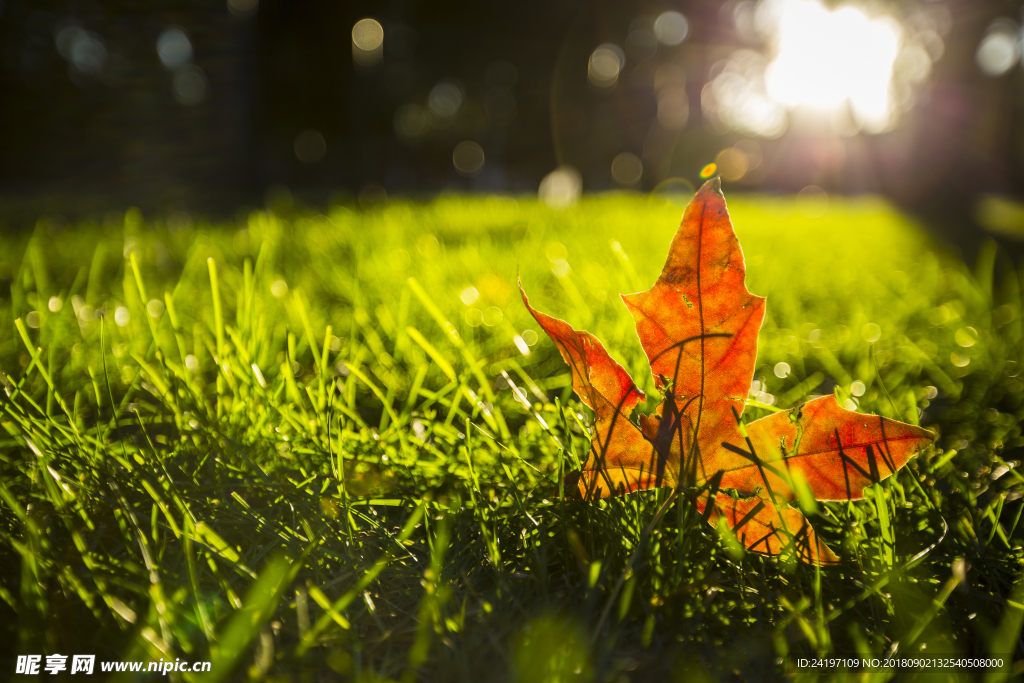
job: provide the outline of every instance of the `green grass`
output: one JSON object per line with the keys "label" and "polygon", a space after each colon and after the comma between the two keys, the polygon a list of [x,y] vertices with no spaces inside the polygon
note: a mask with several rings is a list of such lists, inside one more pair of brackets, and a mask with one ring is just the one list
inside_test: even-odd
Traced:
{"label": "green grass", "polygon": [[[591,681],[819,679],[777,664],[786,655],[926,653],[1021,657],[1022,481],[1015,467],[1024,457],[1020,274],[989,249],[973,269],[937,252],[921,232],[876,199],[836,200],[822,218],[803,218],[793,200],[730,196],[730,210],[746,255],[750,290],[769,299],[760,340],[754,399],[784,407],[833,390],[860,410],[926,425],[940,434],[936,446],[856,504],[818,504],[813,524],[845,562],[824,570],[743,552],[706,525],[687,501],[677,500],[644,546],[602,629],[597,624],[647,522],[670,491],[651,491],[591,504],[558,498],[558,477],[587,455],[587,412],[571,394],[566,366],[517,299],[517,270],[537,307],[596,333],[649,394],[654,387],[630,317],[615,295],[647,288],[657,277],[681,212],[679,205],[630,195],[593,197],[562,213],[528,199],[448,198],[363,211],[335,207],[328,215],[255,213],[243,225],[210,225],[127,216],[68,227],[42,220],[32,236],[1,238],[0,362],[3,378],[0,454],[0,662],[19,654],[96,653],[99,659],[212,659],[211,680]],[[977,673],[954,671],[935,680],[973,680]]]}

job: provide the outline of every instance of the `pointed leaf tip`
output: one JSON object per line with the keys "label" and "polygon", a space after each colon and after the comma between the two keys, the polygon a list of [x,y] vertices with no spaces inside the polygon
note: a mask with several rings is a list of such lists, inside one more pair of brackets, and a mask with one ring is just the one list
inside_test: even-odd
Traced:
{"label": "pointed leaf tip", "polygon": [[[764,317],[765,300],[748,292],[745,282],[745,263],[721,192],[718,178],[708,180],[685,209],[681,224],[673,237],[662,273],[650,290],[622,297],[636,322],[636,328],[659,389],[672,389],[666,400],[675,404],[668,414],[678,416],[672,426],[691,425],[697,433],[698,450],[711,456],[736,429],[734,414],[743,412],[753,376],[758,334]],[[663,442],[673,444],[671,458],[681,458],[694,440],[687,438],[665,438]],[[699,477],[712,476],[715,468],[699,465]]]}
{"label": "pointed leaf tip", "polygon": [[724,197],[724,195],[721,189],[721,180],[720,176],[714,176],[703,183],[703,184],[697,194],[714,192]]}
{"label": "pointed leaf tip", "polygon": [[520,282],[520,291],[525,306],[541,327],[555,343],[571,371],[573,389],[584,403],[593,410],[599,411],[605,402],[628,417],[639,402],[644,401],[644,395],[637,387],[625,369],[610,356],[597,338],[585,330],[578,331],[566,322],[535,310],[531,305]]}

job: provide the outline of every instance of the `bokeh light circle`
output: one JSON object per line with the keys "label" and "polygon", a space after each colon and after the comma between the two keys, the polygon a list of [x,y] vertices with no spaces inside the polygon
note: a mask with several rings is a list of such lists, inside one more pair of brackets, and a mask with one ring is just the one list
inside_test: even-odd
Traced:
{"label": "bokeh light circle", "polygon": [[474,141],[466,140],[458,144],[453,151],[453,163],[456,169],[460,174],[467,175],[471,175],[476,173],[482,169],[485,163],[485,155],[484,151],[480,145]]}
{"label": "bokeh light circle", "polygon": [[689,25],[687,20],[683,14],[675,11],[666,11],[657,18],[654,24],[654,33],[660,43],[669,46],[673,46],[681,44],[687,36],[689,31]]}
{"label": "bokeh light circle", "polygon": [[637,184],[641,180],[643,173],[643,165],[641,159],[634,154],[628,152],[624,152],[617,155],[612,162],[611,167],[611,174],[616,183],[623,186],[632,186]]}

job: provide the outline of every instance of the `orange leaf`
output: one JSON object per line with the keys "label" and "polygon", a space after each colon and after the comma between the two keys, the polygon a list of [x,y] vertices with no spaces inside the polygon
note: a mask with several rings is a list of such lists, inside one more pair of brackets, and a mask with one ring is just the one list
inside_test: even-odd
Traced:
{"label": "orange leaf", "polygon": [[592,443],[592,452],[581,473],[569,481],[577,486],[580,496],[595,495],[600,497],[664,485],[656,471],[657,454],[652,445],[628,419],[635,407],[645,398],[625,370],[610,357],[598,339],[587,332],[574,330],[568,323],[534,310],[520,284],[524,304],[540,325],[556,344],[563,358],[571,369],[573,389],[583,402],[595,412],[595,432]]}
{"label": "orange leaf", "polygon": [[705,184],[686,208],[681,226],[672,241],[668,257],[660,277],[651,290],[622,297],[636,321],[637,331],[659,389],[668,388],[683,414],[689,415],[699,435],[723,422],[735,427],[732,409],[741,414],[751,385],[755,362],[757,337],[765,312],[765,299],[748,293],[744,281],[745,270],[742,253],[716,180]]}
{"label": "orange leaf", "polygon": [[[776,495],[789,499],[793,497],[788,479],[792,472],[798,471],[818,500],[850,500],[863,498],[863,489],[899,470],[925,444],[932,440],[932,434],[925,429],[882,417],[861,414],[841,408],[833,396],[823,396],[792,410],[774,414],[751,423],[747,427],[754,452],[761,463],[771,489]],[[751,459],[745,465],[725,471],[720,484],[722,488],[749,491],[764,484],[757,464]]]}
{"label": "orange leaf", "polygon": [[532,309],[523,291],[525,306],[554,341],[571,369],[574,391],[596,414],[591,453],[582,471],[566,479],[582,497],[615,495],[658,486],[671,486],[696,493],[695,504],[704,513],[713,480],[715,501],[707,516],[712,522],[723,518],[749,550],[775,555],[792,551],[807,562],[837,562],[835,555],[822,543],[799,510],[788,504],[796,499],[796,481],[803,481],[817,500],[851,500],[863,497],[863,488],[892,474],[934,439],[929,431],[900,422],[841,409],[833,397],[821,397],[793,410],[778,413],[741,428],[739,422],[752,381],[759,330],[765,314],[765,299],[746,290],[744,260],[716,178],[704,184],[687,207],[660,277],[650,290],[622,297],[636,323],[638,335],[664,399],[654,416],[641,416],[637,426],[628,419],[643,396],[627,373],[592,335]]}
{"label": "orange leaf", "polygon": [[[774,506],[769,501],[756,497],[745,499],[734,499],[723,493],[717,493],[712,511],[707,516],[713,526],[722,517],[736,536],[738,541],[750,550],[770,555],[786,555],[795,552],[798,557],[806,562],[817,561],[822,564],[838,563],[838,557],[817,536],[813,529],[799,510],[784,503]],[[709,493],[704,493],[694,502],[701,513],[705,514]]]}

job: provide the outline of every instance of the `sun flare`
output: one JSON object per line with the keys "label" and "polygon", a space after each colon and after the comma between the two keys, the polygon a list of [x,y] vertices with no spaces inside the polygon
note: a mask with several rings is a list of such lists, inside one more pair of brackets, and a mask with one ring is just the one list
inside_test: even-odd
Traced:
{"label": "sun flare", "polygon": [[888,121],[891,110],[891,81],[902,38],[900,25],[890,17],[871,18],[858,8],[846,6],[830,11],[815,0],[785,0],[778,4],[776,31],[776,55],[766,69],[766,90],[771,98],[791,108],[803,106],[824,110],[831,110],[848,104],[855,118],[868,129],[882,128]]}
{"label": "sun flare", "polygon": [[736,12],[737,31],[749,42],[761,42],[761,49],[740,48],[711,68],[711,79],[702,94],[701,107],[713,129],[731,130],[767,138],[779,137],[795,119],[823,120],[839,134],[876,133],[891,129],[912,103],[914,87],[927,79],[933,61],[942,55],[942,40],[931,27],[933,17],[925,13],[911,17],[919,25],[916,31],[906,27],[889,14],[873,14],[869,9],[848,3],[831,10],[819,0],[762,0],[740,3]]}

